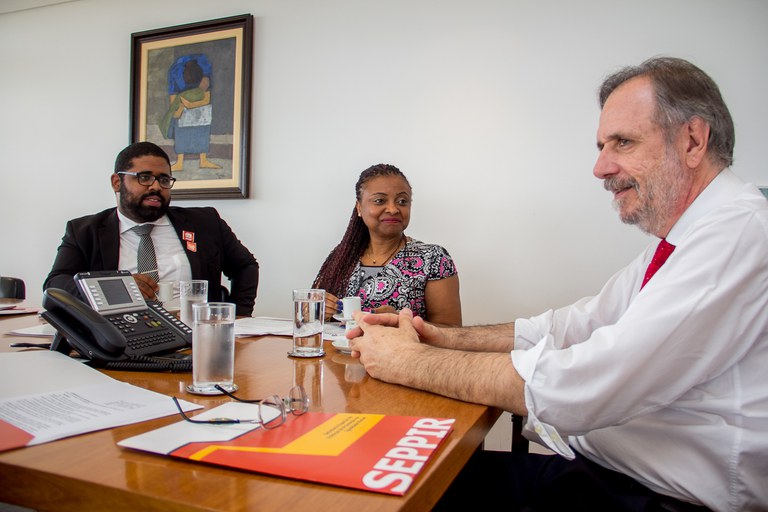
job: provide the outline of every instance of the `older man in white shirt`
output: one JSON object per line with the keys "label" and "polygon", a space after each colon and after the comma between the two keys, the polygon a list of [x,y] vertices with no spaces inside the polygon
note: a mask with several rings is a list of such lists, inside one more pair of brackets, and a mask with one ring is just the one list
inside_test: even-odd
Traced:
{"label": "older man in white shirt", "polygon": [[371,376],[473,402],[486,403],[527,417],[526,435],[551,447],[558,455],[479,453],[464,469],[438,507],[451,510],[466,499],[475,505],[502,501],[514,510],[768,510],[768,387],[765,380],[768,355],[768,203],[754,185],[744,183],[730,171],[734,141],[733,122],[715,83],[700,69],[681,59],[655,58],[616,73],[605,81],[600,92],[601,115],[596,142],[600,153],[593,172],[613,195],[621,219],[661,238],[611,278],[597,295],[539,316],[504,325],[442,330],[406,313],[395,316],[361,315],[357,320],[364,334],[350,342]]}

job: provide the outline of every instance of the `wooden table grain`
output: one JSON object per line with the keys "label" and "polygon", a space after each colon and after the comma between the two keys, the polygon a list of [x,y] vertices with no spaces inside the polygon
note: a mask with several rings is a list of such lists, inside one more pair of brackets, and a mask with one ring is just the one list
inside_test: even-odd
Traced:
{"label": "wooden table grain", "polygon": [[[289,337],[238,338],[236,345],[235,382],[240,386],[239,397],[259,398],[273,394],[284,395],[292,385],[303,384],[310,398],[312,411],[362,413],[455,418],[454,430],[405,495],[401,497],[306,482],[178,460],[119,447],[116,442],[180,420],[177,415],[77,436],[35,446],[0,453],[0,502],[16,504],[42,511],[108,510],[113,511],[279,511],[326,510],[360,512],[387,511],[429,511],[471,455],[478,448],[500,414],[498,409],[463,402],[371,379],[355,359],[339,352],[326,341],[324,358],[296,359],[286,356],[292,345]],[[113,378],[164,394],[177,396],[210,408],[226,402],[220,397],[204,397],[187,394],[184,389],[191,381],[191,374],[104,371]],[[0,352],[25,350],[9,347],[12,342],[41,340],[8,335],[9,331],[43,322],[35,315],[0,318]],[[1,382],[1,386],[21,386],[25,384]]]}

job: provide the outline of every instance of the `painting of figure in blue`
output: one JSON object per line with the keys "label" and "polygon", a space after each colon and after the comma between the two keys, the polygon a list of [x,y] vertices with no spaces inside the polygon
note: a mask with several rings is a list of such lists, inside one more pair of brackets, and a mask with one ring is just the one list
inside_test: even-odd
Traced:
{"label": "painting of figure in blue", "polygon": [[172,172],[183,171],[185,155],[192,154],[199,156],[199,168],[218,169],[222,167],[208,159],[213,113],[211,94],[212,66],[206,54],[193,54],[179,57],[170,68],[168,72],[168,89],[169,107],[160,123],[160,128],[165,137],[174,140],[174,149],[178,159],[172,166]]}
{"label": "painting of figure in blue", "polygon": [[146,139],[161,146],[171,158],[173,175],[179,180],[176,188],[182,188],[187,184],[197,184],[228,183],[236,178],[233,168],[233,144],[235,125],[235,102],[236,80],[235,41],[231,38],[213,40],[154,49],[148,51],[147,87]]}

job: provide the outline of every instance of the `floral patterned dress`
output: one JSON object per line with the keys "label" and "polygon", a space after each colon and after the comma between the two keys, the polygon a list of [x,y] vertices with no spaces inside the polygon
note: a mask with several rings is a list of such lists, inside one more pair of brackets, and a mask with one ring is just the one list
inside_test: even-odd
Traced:
{"label": "floral patterned dress", "polygon": [[411,309],[414,315],[429,320],[425,300],[425,289],[428,281],[444,279],[457,274],[454,263],[447,250],[438,245],[428,244],[408,238],[403,248],[395,254],[388,264],[382,267],[363,266],[358,262],[351,276],[346,296],[361,296],[362,311],[370,311],[385,305],[390,305],[398,311],[405,308]]}

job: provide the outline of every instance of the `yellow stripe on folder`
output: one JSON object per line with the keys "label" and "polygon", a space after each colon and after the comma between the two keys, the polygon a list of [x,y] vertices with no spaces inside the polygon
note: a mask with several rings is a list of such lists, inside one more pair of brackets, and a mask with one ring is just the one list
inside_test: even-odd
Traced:
{"label": "yellow stripe on folder", "polygon": [[193,460],[202,460],[209,455],[219,450],[231,451],[293,454],[327,456],[336,456],[350,446],[378,423],[385,416],[378,414],[350,414],[342,413],[336,415],[290,443],[280,448],[274,448],[220,445],[212,444],[189,456]]}

